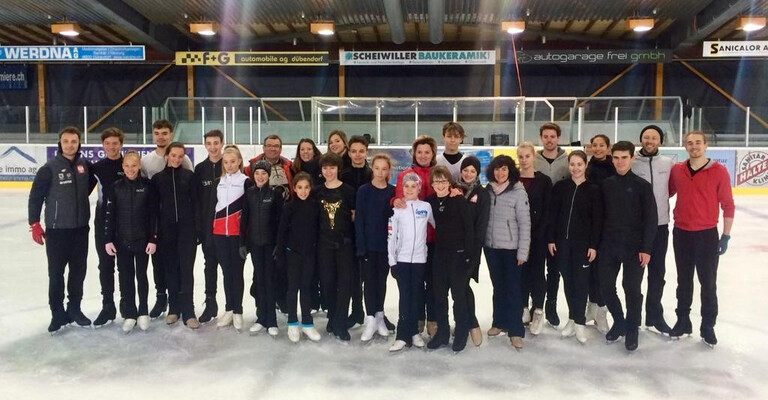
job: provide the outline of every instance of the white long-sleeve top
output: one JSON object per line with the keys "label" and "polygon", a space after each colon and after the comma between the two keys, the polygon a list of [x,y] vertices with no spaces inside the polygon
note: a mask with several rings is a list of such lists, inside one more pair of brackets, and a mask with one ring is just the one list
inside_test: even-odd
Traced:
{"label": "white long-sleeve top", "polygon": [[404,209],[394,208],[393,216],[389,219],[388,232],[388,262],[390,266],[395,266],[397,262],[416,263],[427,263],[427,246],[426,241],[428,224],[435,226],[432,209],[429,203],[419,200],[408,200]]}

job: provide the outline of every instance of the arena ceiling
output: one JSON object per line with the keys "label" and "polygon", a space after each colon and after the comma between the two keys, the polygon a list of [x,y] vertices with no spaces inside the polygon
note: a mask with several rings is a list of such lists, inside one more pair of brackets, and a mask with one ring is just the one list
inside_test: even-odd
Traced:
{"label": "arena ceiling", "polygon": [[[92,44],[96,45],[145,44],[156,57],[167,57],[176,50],[212,48],[248,48],[298,46],[303,48],[324,45],[366,48],[391,48],[403,42],[408,46],[464,47],[510,41],[510,36],[499,29],[502,20],[525,19],[526,31],[517,38],[534,46],[561,42],[565,47],[602,46],[670,48],[685,55],[706,39],[738,40],[747,38],[757,40],[768,38],[768,28],[749,34],[737,28],[738,17],[749,15],[768,15],[768,0],[395,0],[43,0],[3,0],[0,4],[0,45]],[[209,40],[189,32],[189,22],[214,21],[220,24],[220,33]],[[84,29],[79,37],[65,38],[51,33],[51,24],[63,20],[76,22]],[[329,37],[320,37],[309,33],[309,23],[322,20],[334,21],[337,33]],[[627,20],[634,17],[654,18],[654,29],[640,35],[627,28]]]}

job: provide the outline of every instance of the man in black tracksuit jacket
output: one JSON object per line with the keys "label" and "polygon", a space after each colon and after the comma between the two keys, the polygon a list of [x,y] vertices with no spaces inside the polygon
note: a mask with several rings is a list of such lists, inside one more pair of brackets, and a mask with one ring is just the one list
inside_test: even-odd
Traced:
{"label": "man in black tracksuit jacket", "polygon": [[[90,164],[79,155],[81,133],[76,127],[65,127],[59,134],[58,152],[37,173],[33,182],[28,201],[28,219],[34,242],[41,245],[45,244],[48,261],[49,288],[48,295],[52,318],[48,331],[52,333],[73,321],[83,327],[91,326],[91,321],[81,312],[81,302],[83,295],[83,284],[86,274],[90,209],[88,197],[96,183],[90,169]],[[65,288],[64,270],[68,266],[67,286],[69,301],[65,312],[63,304]],[[40,215],[45,203],[44,220],[47,234],[40,225]]]}
{"label": "man in black tracksuit jacket", "polygon": [[[657,226],[657,215],[656,204],[651,184],[631,172],[631,164],[634,159],[634,145],[626,140],[615,144],[612,149],[613,160],[617,170],[617,175],[607,178],[603,183],[602,190],[605,209],[602,239],[598,251],[599,280],[603,297],[615,323],[605,337],[610,343],[626,335],[625,347],[630,351],[637,349],[638,329],[640,323],[643,299],[641,288],[644,268],[649,261]],[[623,263],[623,287],[625,292],[627,305],[627,316],[625,320],[621,302],[617,295],[616,279]]]}

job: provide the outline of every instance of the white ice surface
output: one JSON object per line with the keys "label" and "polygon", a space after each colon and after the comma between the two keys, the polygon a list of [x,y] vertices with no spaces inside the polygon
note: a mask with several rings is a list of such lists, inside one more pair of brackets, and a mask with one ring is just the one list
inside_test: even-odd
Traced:
{"label": "white ice surface", "polygon": [[[589,343],[580,346],[575,339],[561,340],[558,333],[548,326],[538,338],[527,334],[524,351],[514,351],[505,337],[488,339],[477,349],[471,343],[459,355],[446,348],[435,351],[408,350],[392,356],[387,350],[393,338],[364,345],[359,342],[361,328],[351,329],[352,341],[345,344],[325,335],[320,343],[290,343],[286,337],[285,317],[279,315],[280,337],[273,339],[264,334],[255,337],[208,325],[193,333],[182,326],[167,327],[161,320],[153,321],[148,331],[122,334],[120,317],[111,325],[96,331],[70,327],[52,338],[46,330],[50,317],[47,301],[47,274],[44,248],[33,243],[27,230],[27,190],[3,190],[0,194],[0,346],[0,399],[150,399],[154,398],[211,399],[274,399],[278,398],[351,399],[462,398],[609,399],[768,399],[768,331],[765,317],[768,306],[768,244],[768,196],[737,196],[737,213],[729,251],[720,261],[718,286],[720,313],[716,330],[720,343],[714,350],[703,345],[698,338],[698,283],[693,304],[694,337],[675,342],[641,330],[639,351],[628,355],[622,343],[608,345],[594,327],[589,329]],[[82,310],[94,320],[101,304],[96,257],[92,242]],[[486,266],[482,266],[480,284],[475,286],[478,319],[485,333],[491,321],[491,287]],[[667,322],[674,323],[676,277],[670,239],[664,303]],[[197,252],[195,298],[198,314],[203,308],[202,252]],[[397,287],[390,277],[385,313],[394,321],[397,317]],[[244,301],[247,326],[254,321],[254,306],[247,294]],[[562,321],[568,316],[561,286],[558,310]],[[322,332],[327,320],[318,316],[315,323]],[[252,276],[249,260],[246,264],[245,277]],[[223,291],[219,280],[219,303],[223,305]]]}

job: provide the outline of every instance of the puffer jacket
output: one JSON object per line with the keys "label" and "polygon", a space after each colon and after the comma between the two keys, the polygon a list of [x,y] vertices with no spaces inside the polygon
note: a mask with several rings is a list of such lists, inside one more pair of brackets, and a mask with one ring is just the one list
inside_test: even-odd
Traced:
{"label": "puffer jacket", "polygon": [[522,183],[517,182],[513,185],[509,185],[502,193],[497,195],[489,185],[488,191],[490,196],[490,211],[488,227],[486,235],[485,246],[494,249],[502,249],[517,250],[517,260],[527,261],[531,242],[531,220],[527,194]]}

